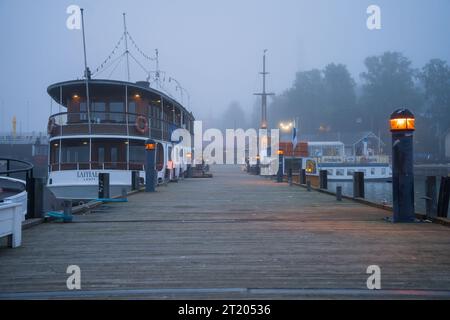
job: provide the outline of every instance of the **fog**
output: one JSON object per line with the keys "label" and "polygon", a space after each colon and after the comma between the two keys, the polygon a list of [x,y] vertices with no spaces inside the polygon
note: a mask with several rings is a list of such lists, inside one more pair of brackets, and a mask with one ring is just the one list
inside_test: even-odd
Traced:
{"label": "fog", "polygon": [[[423,1],[415,0],[353,0],[343,1],[321,0],[245,0],[204,0],[112,1],[108,0],[82,1],[42,1],[0,0],[0,37],[1,41],[0,60],[1,71],[0,76],[0,131],[11,131],[11,117],[17,117],[19,131],[44,131],[50,111],[50,99],[45,89],[52,83],[83,77],[83,55],[81,30],[68,30],[66,8],[73,3],[85,9],[85,25],[88,65],[93,70],[107,57],[123,33],[122,12],[126,12],[129,32],[143,51],[152,56],[158,48],[160,56],[160,68],[178,80],[190,95],[190,108],[197,119],[219,119],[229,105],[239,103],[245,114],[247,125],[254,122],[255,92],[261,91],[262,52],[267,48],[268,90],[280,95],[293,85],[297,72],[316,68],[322,69],[330,63],[344,64],[359,87],[360,73],[365,71],[364,59],[369,56],[382,54],[387,51],[397,51],[410,59],[414,68],[422,68],[432,57],[450,61],[450,44],[448,37],[450,30],[450,2],[446,0]],[[369,30],[366,25],[367,15],[366,10],[371,3],[381,7],[381,30]],[[145,80],[146,74],[131,60],[131,81]],[[112,75],[112,79],[126,79],[126,71],[123,63]],[[173,95],[180,99],[177,90],[167,85]],[[154,70],[154,64],[144,61],[148,69]]]}

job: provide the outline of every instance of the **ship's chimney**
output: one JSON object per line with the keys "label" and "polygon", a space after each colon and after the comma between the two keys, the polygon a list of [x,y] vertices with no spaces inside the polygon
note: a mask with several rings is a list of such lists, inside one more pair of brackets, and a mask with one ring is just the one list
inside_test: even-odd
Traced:
{"label": "ship's chimney", "polygon": [[148,88],[150,87],[150,83],[147,81],[137,81],[136,84],[137,85],[141,87]]}

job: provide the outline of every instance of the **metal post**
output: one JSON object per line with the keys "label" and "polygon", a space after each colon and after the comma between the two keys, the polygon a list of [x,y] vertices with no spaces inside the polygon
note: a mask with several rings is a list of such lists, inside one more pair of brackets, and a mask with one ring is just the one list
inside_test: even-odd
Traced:
{"label": "metal post", "polygon": [[326,170],[320,170],[319,175],[319,185],[321,189],[327,189],[327,175],[328,171]]}
{"label": "metal post", "polygon": [[72,201],[70,200],[64,200],[63,205],[63,222],[71,222],[73,218],[72,213]]}
{"label": "metal post", "polygon": [[145,191],[148,192],[155,192],[156,183],[157,175],[155,163],[156,161],[156,144],[154,140],[150,139],[148,139],[145,144],[146,152],[146,178]]}
{"label": "metal post", "polygon": [[27,217],[30,218],[35,218],[35,208],[34,204],[35,198],[34,181],[33,176],[33,171],[32,169],[26,172],[26,188],[28,201],[27,202]]}
{"label": "metal post", "polygon": [[336,200],[338,201],[342,201],[342,186],[337,186],[336,189]]}
{"label": "metal post", "polygon": [[364,182],[364,172],[354,172],[353,177],[353,197],[356,198],[363,198],[365,197]]}
{"label": "metal post", "polygon": [[284,155],[282,150],[279,150],[278,152],[279,158],[279,162],[277,176],[277,183],[279,183],[283,182],[283,163]]}
{"label": "metal post", "polygon": [[437,216],[446,218],[447,216],[449,204],[450,196],[450,177],[442,177],[441,179],[439,197],[437,209]]}
{"label": "metal post", "polygon": [[414,184],[413,161],[413,142],[414,120],[414,116],[408,109],[398,109],[390,117],[392,137],[392,168],[393,174],[392,178],[393,200],[393,222],[412,222],[415,220],[414,199]]}
{"label": "metal post", "polygon": [[425,182],[425,188],[426,216],[428,217],[432,217],[436,216],[437,210],[437,199],[436,180],[436,176],[427,176]]}
{"label": "metal post", "polygon": [[300,172],[300,184],[304,184],[302,185],[306,184],[306,169],[301,169]]}
{"label": "metal post", "polygon": [[131,176],[131,190],[139,190],[139,171],[132,171]]}
{"label": "metal post", "polygon": [[309,179],[307,182],[306,180],[307,191],[311,191],[311,182]]}
{"label": "metal post", "polygon": [[292,186],[293,184],[292,177],[293,179],[292,174],[292,168],[289,168],[288,173],[288,180],[289,186]]}
{"label": "metal post", "polygon": [[110,179],[109,173],[99,173],[98,176],[98,198],[101,199],[106,199],[110,198]]}

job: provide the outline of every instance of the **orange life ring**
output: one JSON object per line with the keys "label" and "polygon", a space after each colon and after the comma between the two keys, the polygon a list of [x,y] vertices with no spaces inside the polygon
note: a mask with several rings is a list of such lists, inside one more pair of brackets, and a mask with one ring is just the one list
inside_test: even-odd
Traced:
{"label": "orange life ring", "polygon": [[136,130],[138,131],[142,134],[146,133],[148,130],[148,123],[147,118],[141,115],[139,116],[137,116],[135,124]]}
{"label": "orange life ring", "polygon": [[55,120],[54,118],[50,118],[48,122],[47,131],[48,134],[50,135],[52,132],[55,126]]}

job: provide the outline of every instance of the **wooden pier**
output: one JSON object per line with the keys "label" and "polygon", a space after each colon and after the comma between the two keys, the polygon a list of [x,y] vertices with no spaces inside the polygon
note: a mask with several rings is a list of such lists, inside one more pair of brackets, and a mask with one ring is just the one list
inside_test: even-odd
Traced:
{"label": "wooden pier", "polygon": [[[45,223],[23,231],[22,247],[10,249],[1,241],[0,256],[0,299],[21,298],[41,299],[54,298],[250,298],[254,299],[343,298],[450,298],[450,228],[432,223],[394,224],[383,221],[389,212],[345,199],[339,203],[333,196],[247,174],[232,166],[212,167],[213,179],[189,179],[158,188],[156,193],[139,193],[129,197],[129,202],[104,204],[87,213],[75,216],[72,223]],[[66,285],[68,265],[78,265],[81,269],[81,290],[68,290]],[[378,265],[381,269],[381,290],[368,290],[366,269],[370,265]]]}

